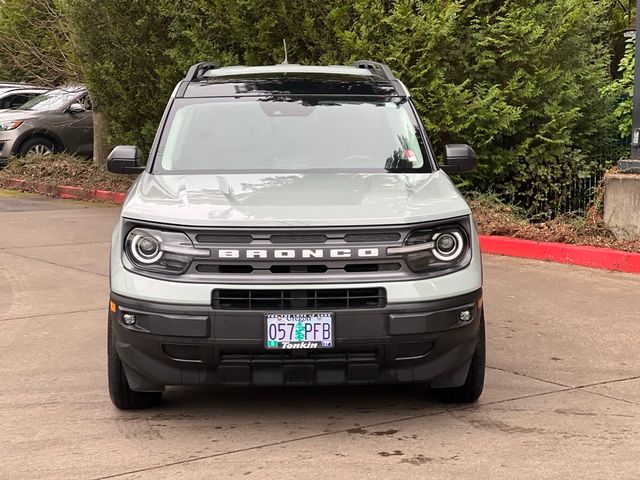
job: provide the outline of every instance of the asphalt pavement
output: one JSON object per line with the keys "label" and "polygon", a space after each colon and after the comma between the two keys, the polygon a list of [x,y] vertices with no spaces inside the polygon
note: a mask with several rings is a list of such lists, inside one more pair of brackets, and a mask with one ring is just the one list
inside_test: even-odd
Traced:
{"label": "asphalt pavement", "polygon": [[420,386],[308,388],[169,388],[159,409],[134,412],[118,412],[109,401],[106,380],[106,328],[108,293],[108,254],[111,231],[119,208],[0,191],[0,479],[213,479],[234,478],[281,479],[306,478],[335,479],[541,479],[640,479],[640,276],[503,257],[485,256],[485,301],[488,343],[487,385],[480,402],[471,406],[447,406],[438,403]]}

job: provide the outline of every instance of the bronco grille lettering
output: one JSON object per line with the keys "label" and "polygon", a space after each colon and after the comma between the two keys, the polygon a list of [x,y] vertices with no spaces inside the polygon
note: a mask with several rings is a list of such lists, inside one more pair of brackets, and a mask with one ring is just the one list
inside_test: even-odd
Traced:
{"label": "bronco grille lettering", "polygon": [[213,250],[213,257],[224,259],[307,259],[316,258],[320,259],[325,258],[372,258],[380,256],[380,248],[360,248],[356,249],[344,248],[335,248],[333,249],[231,249],[217,249]]}

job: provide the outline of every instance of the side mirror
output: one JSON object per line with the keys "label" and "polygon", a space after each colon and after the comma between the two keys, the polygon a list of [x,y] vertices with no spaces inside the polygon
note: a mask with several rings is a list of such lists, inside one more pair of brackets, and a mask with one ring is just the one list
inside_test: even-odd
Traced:
{"label": "side mirror", "polygon": [[82,113],[86,111],[86,109],[82,104],[78,103],[73,103],[67,108],[67,112],[70,113],[75,114]]}
{"label": "side mirror", "polygon": [[450,144],[445,146],[445,154],[446,164],[441,166],[442,170],[447,173],[456,174],[464,173],[473,171],[477,166],[477,156],[473,149],[469,145],[463,144]]}
{"label": "side mirror", "polygon": [[107,158],[107,168],[109,172],[119,174],[130,174],[141,173],[145,167],[141,165],[142,151],[136,146],[124,145],[126,146],[118,146],[114,148]]}

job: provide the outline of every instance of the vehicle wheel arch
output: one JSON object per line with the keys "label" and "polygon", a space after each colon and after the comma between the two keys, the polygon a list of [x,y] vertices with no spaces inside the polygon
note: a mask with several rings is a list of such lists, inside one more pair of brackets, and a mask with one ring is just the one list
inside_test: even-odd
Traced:
{"label": "vehicle wheel arch", "polygon": [[54,153],[59,153],[65,150],[64,144],[58,136],[49,131],[45,130],[30,130],[32,131],[25,132],[15,143],[12,149],[12,154],[17,154],[20,150],[23,144],[27,141],[33,138],[40,137],[46,139],[50,141],[54,144]]}

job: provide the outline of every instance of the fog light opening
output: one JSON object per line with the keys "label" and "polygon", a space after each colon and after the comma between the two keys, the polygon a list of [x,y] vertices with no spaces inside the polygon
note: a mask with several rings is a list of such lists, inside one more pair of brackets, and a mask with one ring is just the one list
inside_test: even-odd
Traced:
{"label": "fog light opening", "polygon": [[472,313],[471,310],[463,310],[459,312],[459,320],[462,322],[466,322],[464,323],[471,321],[472,317]]}
{"label": "fog light opening", "polygon": [[123,323],[126,325],[130,326],[135,324],[136,322],[136,317],[134,314],[130,314],[127,313],[123,314]]}

